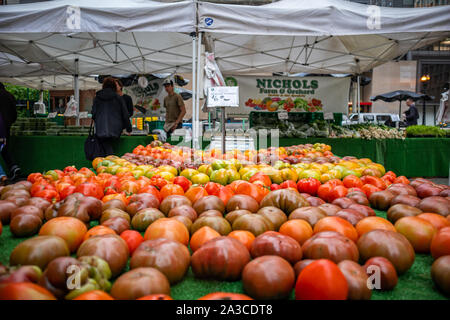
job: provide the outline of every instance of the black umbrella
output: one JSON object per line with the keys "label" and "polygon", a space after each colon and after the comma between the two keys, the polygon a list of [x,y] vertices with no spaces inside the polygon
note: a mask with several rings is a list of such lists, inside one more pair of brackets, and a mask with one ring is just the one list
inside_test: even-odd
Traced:
{"label": "black umbrella", "polygon": [[411,91],[401,90],[397,90],[395,91],[386,93],[375,96],[370,98],[371,101],[381,100],[387,102],[399,101],[399,117],[401,117],[401,102],[408,99],[412,99],[414,101],[422,100],[427,101],[434,100],[434,98],[435,97],[424,94],[416,93]]}

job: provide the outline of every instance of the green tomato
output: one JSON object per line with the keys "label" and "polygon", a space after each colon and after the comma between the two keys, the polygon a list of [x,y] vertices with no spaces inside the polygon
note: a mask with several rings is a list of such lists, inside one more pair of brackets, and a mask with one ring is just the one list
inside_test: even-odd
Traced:
{"label": "green tomato", "polygon": [[226,164],[224,160],[216,160],[212,162],[211,166],[213,171],[223,169],[226,167]]}
{"label": "green tomato", "polygon": [[194,169],[188,168],[181,171],[180,176],[183,176],[190,180],[192,179],[192,177],[200,173],[196,170]]}
{"label": "green tomato", "polygon": [[301,179],[305,178],[309,178],[311,177],[316,179],[320,181],[321,179],[321,173],[319,170],[311,169],[307,169],[309,170],[304,170],[304,171],[300,173],[299,178]]}
{"label": "green tomato", "polygon": [[56,180],[55,181],[59,179],[58,173],[57,172],[53,170],[50,170],[46,172],[45,175],[48,175],[52,177],[52,180]]}
{"label": "green tomato", "polygon": [[233,182],[233,181],[240,180],[240,175],[237,171],[232,169],[228,169],[227,172],[229,176],[228,175],[228,179],[227,184],[229,184]]}
{"label": "green tomato", "polygon": [[226,185],[228,181],[229,175],[229,174],[226,169],[221,169],[213,171],[210,177],[210,180],[213,182],[220,183],[218,184]]}
{"label": "green tomato", "polygon": [[252,169],[248,171],[243,175],[242,176],[242,180],[249,181],[252,176],[258,172],[258,169]]}

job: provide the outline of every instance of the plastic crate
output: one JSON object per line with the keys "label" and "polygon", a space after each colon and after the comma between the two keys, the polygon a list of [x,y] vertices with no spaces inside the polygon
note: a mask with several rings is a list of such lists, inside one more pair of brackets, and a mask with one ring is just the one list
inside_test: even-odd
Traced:
{"label": "plastic crate", "polygon": [[160,121],[156,120],[158,121],[145,121],[147,122],[149,127],[149,130],[150,134],[153,130],[157,129],[161,129],[161,131],[164,127],[164,121]]}
{"label": "plastic crate", "polygon": [[343,113],[333,113],[334,119],[334,123],[338,125],[341,125],[342,123],[343,117]]}

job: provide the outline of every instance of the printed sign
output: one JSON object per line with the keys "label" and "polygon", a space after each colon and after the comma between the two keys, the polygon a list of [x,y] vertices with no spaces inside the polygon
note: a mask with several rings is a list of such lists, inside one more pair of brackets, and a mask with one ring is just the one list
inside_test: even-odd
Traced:
{"label": "printed sign", "polygon": [[208,90],[207,107],[239,107],[239,87],[209,87]]}
{"label": "printed sign", "polygon": [[350,82],[350,77],[341,78],[327,77],[269,77],[247,76],[226,76],[225,81],[228,86],[239,86],[239,98],[240,104],[239,108],[232,108],[228,113],[229,115],[238,114],[247,114],[253,111],[278,112],[278,111],[295,112],[314,112],[347,113]]}

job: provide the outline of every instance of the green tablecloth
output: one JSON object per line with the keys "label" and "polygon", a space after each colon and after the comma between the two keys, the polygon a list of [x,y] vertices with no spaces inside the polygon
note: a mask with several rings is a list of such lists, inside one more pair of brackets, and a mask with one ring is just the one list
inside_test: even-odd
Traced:
{"label": "green tablecloth", "polygon": [[450,139],[446,138],[408,138],[404,140],[396,139],[373,140],[355,139],[348,138],[344,139],[322,138],[316,138],[300,139],[292,138],[290,139],[280,139],[279,146],[288,146],[309,143],[324,143],[330,145],[334,154],[341,156],[354,156],[358,158],[369,158],[373,161],[384,165],[387,170],[391,170],[400,175],[404,175],[408,177],[449,177],[450,155]]}
{"label": "green tablecloth", "polygon": [[[408,177],[448,177],[450,160],[450,138],[408,138],[404,140],[390,139],[380,140],[317,138],[281,138],[278,146],[287,146],[317,142],[331,145],[333,153],[340,156],[350,155],[360,158],[368,158],[385,166],[387,170],[391,170],[400,175],[404,175]],[[15,157],[25,174],[58,168],[62,169],[68,165],[74,165],[78,168],[85,166],[90,167],[90,163],[84,157],[84,146],[85,136],[13,136],[10,141]],[[127,152],[131,152],[138,144],[146,145],[154,139],[150,136],[122,136],[114,148],[116,155],[120,156]],[[265,145],[259,142],[257,148],[270,147],[270,141]],[[209,142],[203,140],[203,147],[206,148]]]}
{"label": "green tablecloth", "polygon": [[[85,167],[91,167],[91,162],[86,160],[84,152],[84,144],[87,136],[12,136],[9,142],[12,147],[14,157],[25,175],[34,172],[41,172],[53,169],[62,169],[69,165],[74,165],[78,168]],[[153,141],[153,136],[122,136],[114,146],[115,154],[120,156],[127,152],[131,152],[135,147],[141,144],[146,145]]]}

